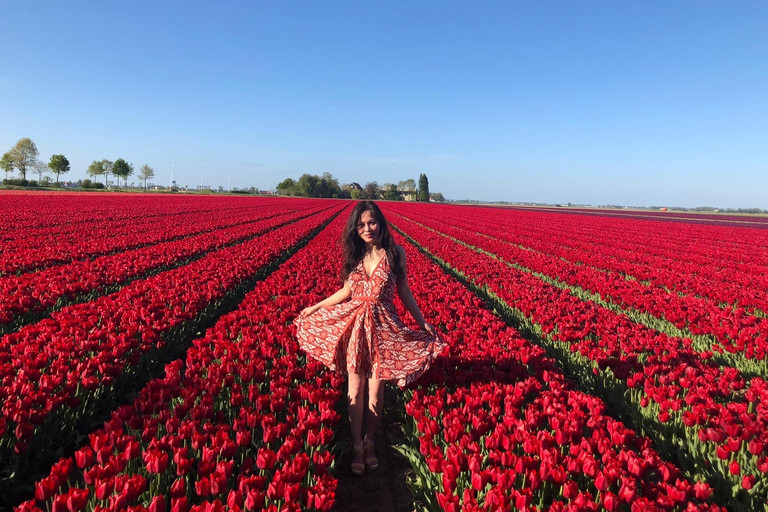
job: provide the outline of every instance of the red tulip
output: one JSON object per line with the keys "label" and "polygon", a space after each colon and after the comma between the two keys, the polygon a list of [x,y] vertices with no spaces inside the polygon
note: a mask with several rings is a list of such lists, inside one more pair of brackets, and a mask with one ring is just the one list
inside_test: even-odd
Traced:
{"label": "red tulip", "polygon": [[277,460],[277,455],[269,449],[265,448],[259,448],[257,455],[257,465],[260,469],[265,470],[269,470],[273,469],[275,464]]}
{"label": "red tulip", "polygon": [[122,494],[114,495],[109,497],[109,507],[114,510],[121,510],[127,508],[130,500],[128,498],[126,493],[120,493]]}
{"label": "red tulip", "polygon": [[246,496],[245,503],[246,510],[251,511],[257,511],[263,508],[266,495],[265,491],[259,490],[254,489],[249,491]]}
{"label": "red tulip", "polygon": [[69,512],[68,503],[68,494],[60,494],[55,496],[51,508],[52,512]]}
{"label": "red tulip", "polygon": [[113,494],[114,490],[114,478],[109,478],[104,480],[98,479],[95,482],[95,489],[96,487],[95,495],[98,500],[106,500]]}
{"label": "red tulip", "polygon": [[84,509],[88,501],[90,493],[89,489],[82,489],[70,488],[67,494],[67,507],[70,512],[75,512]]}
{"label": "red tulip", "polygon": [[595,486],[599,491],[604,492],[609,488],[610,484],[601,471],[595,478]]}
{"label": "red tulip", "polygon": [[162,496],[155,496],[152,500],[148,508],[148,512],[165,512],[165,498]]}
{"label": "red tulip", "polygon": [[232,510],[236,509],[240,509],[244,506],[245,502],[242,492],[235,490],[230,490],[227,497],[227,506]]}
{"label": "red tulip", "polygon": [[487,478],[483,472],[472,472],[472,487],[479,491],[484,490],[488,482]]}
{"label": "red tulip", "polygon": [[170,490],[170,496],[173,498],[179,498],[186,495],[186,479],[182,478],[177,478],[172,484]]}
{"label": "red tulip", "polygon": [[297,502],[300,498],[302,489],[299,483],[293,484],[286,484],[284,488],[284,499],[288,502]]}
{"label": "red tulip", "polygon": [[35,499],[39,501],[46,501],[54,495],[58,489],[58,485],[55,477],[49,477],[43,478],[43,479],[36,483],[35,488]]}
{"label": "red tulip", "polygon": [[568,499],[571,500],[575,499],[579,492],[577,483],[571,480],[569,480],[563,484],[562,493],[563,496]]}
{"label": "red tulip", "polygon": [[165,472],[169,465],[170,459],[167,452],[153,451],[143,453],[146,469],[151,474],[160,474]]}
{"label": "red tulip", "polygon": [[210,475],[210,491],[212,495],[216,495],[224,492],[228,489],[227,480],[227,475],[218,471]]}
{"label": "red tulip", "polygon": [[268,486],[266,494],[270,500],[275,501],[283,499],[285,491],[285,483],[281,481],[277,480],[273,480]]}
{"label": "red tulip", "polygon": [[208,476],[201,476],[195,483],[195,491],[198,496],[202,497],[211,496],[211,485],[210,480]]}
{"label": "red tulip", "polygon": [[75,460],[78,468],[83,469],[89,467],[94,464],[95,458],[93,450],[89,446],[85,446],[75,452]]}
{"label": "red tulip", "polygon": [[173,498],[171,501],[171,512],[189,512],[190,507],[188,499],[184,496],[177,498]]}

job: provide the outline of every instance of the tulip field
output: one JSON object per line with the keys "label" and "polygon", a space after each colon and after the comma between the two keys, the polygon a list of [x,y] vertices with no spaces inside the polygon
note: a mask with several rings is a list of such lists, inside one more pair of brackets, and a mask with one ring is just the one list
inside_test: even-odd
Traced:
{"label": "tulip field", "polygon": [[[450,345],[417,383],[396,392],[403,422],[396,449],[413,466],[409,483],[417,510],[476,511],[747,511],[768,509],[768,218],[673,213],[519,208],[380,202],[397,242],[406,250],[410,287],[426,319],[441,332]],[[0,193],[0,508],[22,511],[334,511],[340,474],[347,471],[340,430],[346,420],[345,379],[300,352],[292,322],[300,311],[339,289],[340,234],[353,205],[352,200],[126,194]],[[403,305],[396,303],[403,320],[414,325]]]}

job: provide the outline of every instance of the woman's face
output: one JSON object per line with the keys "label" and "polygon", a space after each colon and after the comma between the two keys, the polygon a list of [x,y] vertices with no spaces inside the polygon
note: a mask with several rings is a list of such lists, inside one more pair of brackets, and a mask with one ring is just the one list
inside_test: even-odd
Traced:
{"label": "woman's face", "polygon": [[360,218],[357,225],[357,232],[361,239],[368,244],[371,244],[377,242],[380,234],[380,226],[378,221],[374,215],[369,211],[364,211]]}

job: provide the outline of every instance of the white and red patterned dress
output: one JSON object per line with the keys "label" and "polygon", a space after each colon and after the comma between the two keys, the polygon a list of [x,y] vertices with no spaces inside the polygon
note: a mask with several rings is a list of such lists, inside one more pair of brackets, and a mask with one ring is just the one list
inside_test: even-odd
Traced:
{"label": "white and red patterned dress", "polygon": [[404,324],[397,313],[393,302],[396,289],[396,278],[385,255],[379,262],[369,279],[361,262],[347,279],[352,292],[350,300],[330,307],[320,309],[311,315],[296,319],[298,343],[308,355],[327,365],[331,370],[362,374],[384,380],[396,380],[399,386],[404,387],[417,379],[429,366],[446,345],[445,341],[425,331],[414,331]]}

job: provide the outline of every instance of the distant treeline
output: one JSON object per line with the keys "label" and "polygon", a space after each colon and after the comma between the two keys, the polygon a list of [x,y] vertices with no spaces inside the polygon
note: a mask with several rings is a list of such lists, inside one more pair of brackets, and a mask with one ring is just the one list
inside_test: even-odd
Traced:
{"label": "distant treeline", "polygon": [[307,174],[303,174],[298,180],[288,178],[279,183],[276,187],[277,192],[282,195],[303,197],[326,198],[351,198],[349,192],[342,189],[337,179],[333,177],[330,173],[326,172],[321,176]]}
{"label": "distant treeline", "polygon": [[406,200],[427,202],[431,201],[444,202],[445,199],[441,193],[430,193],[428,179],[424,173],[420,175],[418,189],[416,185],[416,181],[412,179],[402,181],[397,184],[386,183],[380,187],[376,181],[367,182],[364,187],[354,182],[344,186],[340,185],[337,179],[333,177],[331,173],[326,172],[321,176],[304,174],[297,180],[288,178],[277,184],[276,190],[279,195],[319,198],[341,198],[401,201]]}

